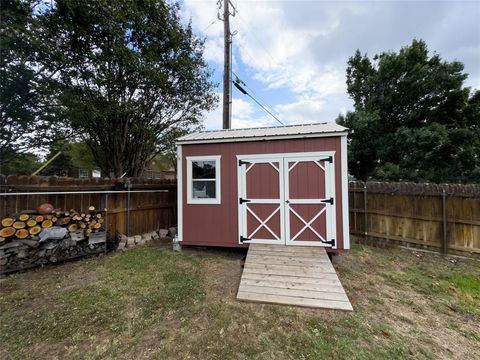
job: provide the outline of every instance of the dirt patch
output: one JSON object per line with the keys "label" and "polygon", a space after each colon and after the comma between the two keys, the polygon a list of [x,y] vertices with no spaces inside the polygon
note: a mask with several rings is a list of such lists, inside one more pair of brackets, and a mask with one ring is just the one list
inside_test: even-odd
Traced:
{"label": "dirt patch", "polygon": [[82,271],[73,271],[68,274],[65,279],[66,285],[60,289],[62,291],[67,291],[84,287],[95,283],[98,279],[100,275],[104,272],[104,268],[96,268],[92,270],[88,270],[82,269]]}

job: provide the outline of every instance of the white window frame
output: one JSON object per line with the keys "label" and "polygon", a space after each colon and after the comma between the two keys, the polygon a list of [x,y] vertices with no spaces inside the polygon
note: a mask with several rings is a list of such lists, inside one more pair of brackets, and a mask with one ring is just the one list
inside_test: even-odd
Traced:
{"label": "white window frame", "polygon": [[[186,157],[187,173],[187,204],[221,204],[221,155],[210,155],[208,156],[192,156]],[[193,182],[192,175],[192,163],[195,161],[215,161],[215,180],[210,180],[216,182],[216,198],[193,198],[192,189]],[[209,181],[208,179],[198,179],[204,181],[204,180]]]}

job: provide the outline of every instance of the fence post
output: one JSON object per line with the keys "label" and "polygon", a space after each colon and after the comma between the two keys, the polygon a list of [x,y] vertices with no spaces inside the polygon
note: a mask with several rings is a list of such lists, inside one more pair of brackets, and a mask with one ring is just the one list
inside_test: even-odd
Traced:
{"label": "fence post", "polygon": [[130,197],[131,185],[129,181],[127,184],[127,236],[130,236]]}
{"label": "fence post", "polygon": [[108,192],[107,194],[106,192],[105,197],[104,209],[106,209],[105,214],[105,225],[104,225],[106,233],[105,254],[108,252],[107,251],[108,240],[109,228],[109,221],[108,210],[109,212],[108,205]]}
{"label": "fence post", "polygon": [[443,222],[443,253],[446,254],[448,253],[448,246],[447,227],[447,220],[446,201],[446,192],[444,188],[442,188],[442,202]]}
{"label": "fence post", "polygon": [[367,183],[365,183],[364,186],[364,234],[366,238],[368,235],[368,226],[367,205],[368,202],[367,197]]}

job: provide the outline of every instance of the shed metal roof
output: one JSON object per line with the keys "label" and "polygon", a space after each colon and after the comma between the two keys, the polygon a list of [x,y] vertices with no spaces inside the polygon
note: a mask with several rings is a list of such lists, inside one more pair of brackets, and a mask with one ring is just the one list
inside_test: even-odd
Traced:
{"label": "shed metal roof", "polygon": [[239,129],[233,129],[209,131],[201,131],[192,133],[181,137],[177,140],[177,144],[191,144],[213,142],[232,142],[253,141],[283,139],[311,137],[320,137],[346,135],[348,129],[333,122],[327,122],[323,123],[298,125],[292,125],[272,127],[266,127]]}

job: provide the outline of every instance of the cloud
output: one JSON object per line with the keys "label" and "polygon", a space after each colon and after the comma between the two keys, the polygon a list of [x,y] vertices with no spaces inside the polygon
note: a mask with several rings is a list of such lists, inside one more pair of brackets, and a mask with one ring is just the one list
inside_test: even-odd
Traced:
{"label": "cloud", "polygon": [[[480,90],[480,3],[475,1],[273,1],[247,1],[239,0],[234,2],[238,11],[231,19],[232,29],[239,32],[234,37],[234,68],[248,75],[243,81],[261,83],[263,94],[269,95],[269,104],[273,106],[280,116],[290,122],[333,120],[339,113],[352,108],[352,102],[346,93],[345,74],[347,59],[358,49],[370,56],[385,51],[398,51],[401,47],[409,45],[413,38],[424,39],[432,52],[436,50],[446,61],[459,60],[465,64],[465,71],[470,75],[465,84]],[[206,53],[207,59],[216,64],[223,64],[223,22],[217,21],[211,25],[217,17],[216,1],[184,0],[185,15],[191,18],[195,31],[208,38]],[[250,115],[254,123],[267,123],[263,113],[254,110]],[[234,124],[248,124],[247,119],[233,108]],[[275,97],[274,92],[281,94]]]}
{"label": "cloud", "polygon": [[213,38],[215,39],[207,40],[205,43],[204,56],[205,60],[210,61],[217,64],[223,64],[224,56],[223,44],[222,40],[218,38]]}
{"label": "cloud", "polygon": [[[263,113],[258,112],[258,111],[254,104],[248,101],[234,97],[232,100],[232,128],[258,127],[265,126],[270,126],[274,125],[275,120],[269,118]],[[223,118],[222,112],[223,110],[221,104],[214,110],[204,115],[203,124],[206,130],[216,130],[222,128]],[[221,98],[221,94],[218,94]]]}

